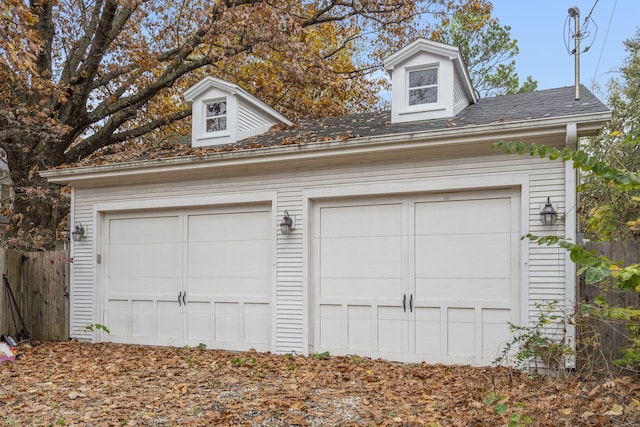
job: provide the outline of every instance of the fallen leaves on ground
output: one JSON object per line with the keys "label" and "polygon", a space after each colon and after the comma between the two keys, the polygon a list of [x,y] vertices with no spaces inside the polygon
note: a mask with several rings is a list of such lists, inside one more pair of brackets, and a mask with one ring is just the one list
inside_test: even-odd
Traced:
{"label": "fallen leaves on ground", "polygon": [[256,352],[237,353],[217,350],[94,343],[68,342],[48,342],[26,349],[16,363],[0,363],[0,401],[5,425],[129,426],[195,426],[218,425],[263,426],[492,426],[509,425],[569,426],[640,425],[640,381],[631,377],[583,378],[572,376],[565,381],[545,377],[533,378],[506,368],[404,364],[358,357],[276,355]]}

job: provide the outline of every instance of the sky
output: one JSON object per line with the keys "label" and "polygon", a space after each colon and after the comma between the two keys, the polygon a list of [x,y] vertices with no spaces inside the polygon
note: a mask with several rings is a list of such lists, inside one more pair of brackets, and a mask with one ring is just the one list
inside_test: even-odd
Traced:
{"label": "sky", "polygon": [[[580,28],[583,29],[585,19],[591,11],[591,21],[587,28],[586,38],[581,41],[581,50],[591,44],[590,50],[580,55],[580,82],[604,100],[606,93],[606,84],[610,78],[618,76],[615,70],[621,66],[626,56],[623,41],[633,37],[640,26],[640,0],[492,0],[494,17],[498,18],[501,25],[511,26],[511,38],[517,40],[520,52],[516,59],[516,70],[522,83],[528,75],[538,82],[538,90],[574,85],[575,75],[574,69],[575,57],[568,53],[565,44],[566,34],[565,25],[567,21],[569,8],[576,7],[580,10]],[[574,38],[569,38],[570,48],[574,48]],[[599,91],[594,85],[595,81],[603,89]],[[571,29],[575,28],[571,19]]]}

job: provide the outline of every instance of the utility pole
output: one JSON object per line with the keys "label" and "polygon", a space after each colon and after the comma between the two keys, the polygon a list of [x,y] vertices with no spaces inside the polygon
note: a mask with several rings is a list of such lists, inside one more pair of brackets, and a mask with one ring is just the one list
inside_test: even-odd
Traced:
{"label": "utility pole", "polygon": [[568,9],[569,16],[574,18],[575,28],[575,33],[574,37],[575,47],[573,52],[575,60],[575,99],[577,102],[580,98],[580,40],[582,36],[580,32],[580,25],[579,21],[580,17],[580,13],[579,8],[575,6]]}

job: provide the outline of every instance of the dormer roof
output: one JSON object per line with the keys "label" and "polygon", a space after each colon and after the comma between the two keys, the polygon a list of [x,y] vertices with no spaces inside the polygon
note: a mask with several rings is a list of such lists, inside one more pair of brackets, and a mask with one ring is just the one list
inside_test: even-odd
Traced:
{"label": "dormer roof", "polygon": [[273,125],[280,124],[292,125],[293,123],[286,117],[237,85],[211,76],[207,76],[186,91],[183,96],[185,100],[192,103],[192,146],[196,147],[216,145],[231,144],[253,136],[259,135],[270,129]]}
{"label": "dormer roof", "polygon": [[455,46],[420,38],[388,57],[384,61],[384,67],[392,79],[392,123],[440,118],[452,117],[469,105],[478,101],[470,77],[459,48]]}

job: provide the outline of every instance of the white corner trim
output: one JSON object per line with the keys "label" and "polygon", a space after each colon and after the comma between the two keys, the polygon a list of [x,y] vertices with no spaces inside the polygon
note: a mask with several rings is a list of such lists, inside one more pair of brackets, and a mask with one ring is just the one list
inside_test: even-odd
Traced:
{"label": "white corner trim", "polygon": [[[570,160],[565,162],[565,238],[576,244],[577,222],[577,172],[573,167],[573,162]],[[569,251],[565,251],[565,310],[569,313],[573,313],[574,306],[577,301],[577,288],[576,267],[575,263],[571,260]],[[571,344],[575,349],[576,339],[576,326],[570,323],[566,325],[567,329],[566,335]],[[575,367],[575,358],[568,358],[566,364],[569,369]]]}
{"label": "white corner trim", "polygon": [[271,323],[269,326],[271,330],[270,343],[272,354],[277,354],[278,344],[278,289],[279,285],[278,280],[278,237],[279,227],[275,224],[279,224],[278,215],[279,209],[277,197],[277,192],[273,191],[272,198],[270,207],[271,211],[271,253],[271,260],[272,264],[271,273],[270,311],[270,319]]}
{"label": "white corner trim", "polygon": [[310,226],[311,220],[311,199],[305,197],[303,189],[302,210],[302,243],[302,308],[302,326],[303,330],[302,339],[302,349],[305,356],[309,355],[311,343],[311,336],[313,332],[311,321],[312,299],[310,295],[310,287],[312,282],[311,261],[310,256],[312,248],[311,236],[312,230]]}
{"label": "white corner trim", "polygon": [[[520,238],[520,292],[520,325],[525,326],[529,326],[530,283],[530,243],[528,239]],[[530,177],[528,173],[526,175],[526,183],[521,185],[520,204],[520,217],[521,221],[520,226],[520,232],[523,237],[530,233]]]}
{"label": "white corner trim", "polygon": [[[104,249],[102,245],[105,239],[104,232],[102,225],[103,218],[103,214],[94,209],[92,217],[94,231],[91,243],[92,247],[91,264],[91,269],[94,286],[92,286],[92,306],[94,323],[98,323],[105,324],[103,316],[104,311],[103,300],[104,285],[103,281],[104,273],[103,262],[98,263],[98,255],[103,256]],[[94,343],[102,341],[102,331],[97,330],[93,332],[92,341]]]}

